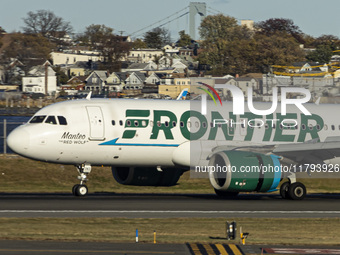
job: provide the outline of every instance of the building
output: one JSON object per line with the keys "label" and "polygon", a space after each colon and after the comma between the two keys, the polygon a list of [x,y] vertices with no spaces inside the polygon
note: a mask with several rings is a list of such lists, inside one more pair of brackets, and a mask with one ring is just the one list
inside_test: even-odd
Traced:
{"label": "building", "polygon": [[[32,67],[29,71],[27,76],[23,77],[22,80],[22,86],[23,92],[33,93],[51,94],[49,95],[56,93],[57,87],[57,79],[55,71],[51,68],[51,65],[47,60],[44,64],[37,66]],[[46,92],[45,87],[47,87],[47,93]],[[46,79],[47,76],[47,81]]]}
{"label": "building", "polygon": [[161,57],[164,53],[163,50],[157,49],[133,49],[131,50],[130,51],[128,57],[127,55],[127,60],[131,62],[142,63],[147,63],[154,60],[155,56],[157,57]]}
{"label": "building", "polygon": [[52,60],[54,65],[62,65],[60,66],[74,65],[76,62],[81,61],[86,62],[91,61],[95,62],[99,61],[103,62],[104,58],[102,56],[101,57],[99,52],[85,52],[83,53],[79,51],[75,52],[71,51],[73,52],[52,52],[51,55]]}
{"label": "building", "polygon": [[129,74],[130,73],[124,72],[112,72],[114,73],[110,74],[105,83],[106,83],[105,87],[107,88],[107,91],[117,92],[121,92],[123,89],[126,83],[126,80]]}
{"label": "building", "polygon": [[108,73],[105,71],[94,71],[86,78],[85,83],[86,83],[85,87],[85,91],[86,90],[92,91],[95,94],[101,94],[105,89],[106,81],[108,77]]}
{"label": "building", "polygon": [[127,78],[125,81],[126,82],[125,89],[142,89],[144,85],[146,78],[145,74],[140,72],[132,72]]}

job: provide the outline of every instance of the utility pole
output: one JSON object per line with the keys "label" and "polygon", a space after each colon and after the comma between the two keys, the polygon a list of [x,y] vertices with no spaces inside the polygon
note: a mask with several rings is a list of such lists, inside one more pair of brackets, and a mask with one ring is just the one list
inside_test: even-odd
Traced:
{"label": "utility pole", "polygon": [[49,63],[47,60],[44,65],[45,67],[45,94],[47,97],[48,93],[48,69]]}

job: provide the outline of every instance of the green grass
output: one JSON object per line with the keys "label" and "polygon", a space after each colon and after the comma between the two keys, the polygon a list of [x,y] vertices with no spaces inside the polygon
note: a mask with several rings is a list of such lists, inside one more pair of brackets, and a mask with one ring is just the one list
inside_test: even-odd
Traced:
{"label": "green grass", "polygon": [[[240,243],[239,227],[242,226],[243,231],[251,234],[246,240],[247,244],[269,244],[300,245],[304,244],[315,245],[338,245],[340,242],[340,237],[337,233],[340,226],[340,218],[330,219],[325,218],[321,219],[297,219],[235,218],[231,219],[221,218],[181,218],[159,219],[137,219],[115,218],[82,218],[80,219],[70,218],[0,218],[0,239],[49,240],[86,241],[115,242],[134,242],[136,228],[138,228],[140,242],[153,243],[153,231],[156,230],[158,243],[184,243],[189,242],[212,243]],[[236,220],[238,229],[237,239],[233,241],[226,240],[226,235],[225,224],[227,220]]]}

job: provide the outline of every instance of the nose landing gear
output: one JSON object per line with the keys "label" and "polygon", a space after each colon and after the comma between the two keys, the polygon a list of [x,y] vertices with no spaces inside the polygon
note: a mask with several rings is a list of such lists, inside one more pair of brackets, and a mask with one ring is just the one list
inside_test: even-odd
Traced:
{"label": "nose landing gear", "polygon": [[78,171],[79,175],[77,178],[80,180],[80,184],[77,184],[73,186],[72,191],[73,195],[78,196],[86,196],[88,193],[88,187],[83,183],[86,183],[88,181],[87,176],[87,174],[90,174],[91,170],[91,165],[89,164],[84,164],[76,166]]}

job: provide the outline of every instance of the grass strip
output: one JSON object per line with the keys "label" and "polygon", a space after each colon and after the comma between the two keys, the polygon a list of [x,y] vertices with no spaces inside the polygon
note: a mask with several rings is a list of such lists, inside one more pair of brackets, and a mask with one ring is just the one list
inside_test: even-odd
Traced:
{"label": "grass strip", "polygon": [[[138,229],[140,242],[152,243],[154,230],[157,232],[157,243],[184,243],[189,242],[212,243],[240,243],[239,227],[242,226],[243,231],[251,233],[245,243],[250,244],[302,245],[300,244],[319,245],[338,245],[340,242],[340,237],[337,233],[340,228],[340,218],[326,218],[307,219],[303,218],[256,218],[235,218],[231,219],[221,218],[184,218],[150,219],[105,218],[104,218],[0,218],[0,239],[45,240],[116,242],[135,242],[135,230]],[[230,242],[226,238],[226,220],[236,220],[238,229],[238,236],[236,240]]]}

